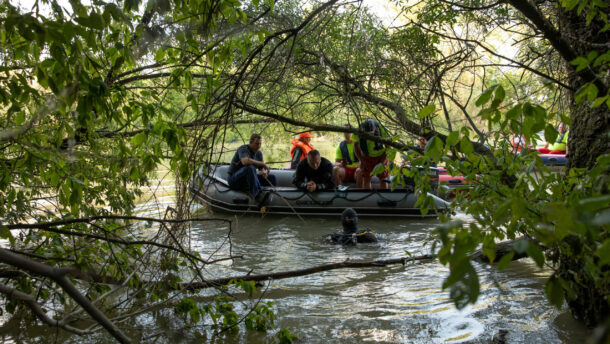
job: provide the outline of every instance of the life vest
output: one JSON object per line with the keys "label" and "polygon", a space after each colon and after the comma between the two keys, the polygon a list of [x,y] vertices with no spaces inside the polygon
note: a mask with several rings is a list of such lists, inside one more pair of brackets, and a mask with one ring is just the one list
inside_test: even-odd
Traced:
{"label": "life vest", "polygon": [[[380,125],[378,121],[369,119],[362,123],[362,129],[367,132],[374,131],[373,135],[384,138],[388,135],[382,135],[384,134]],[[361,150],[364,156],[370,156],[369,148],[366,139],[359,139],[358,143]],[[374,142],[373,149],[375,151],[380,151],[385,149],[384,145],[378,142]]]}
{"label": "life vest", "polygon": [[290,155],[292,159],[294,156],[294,151],[297,147],[300,148],[302,153],[300,158],[299,161],[301,161],[306,158],[309,152],[315,148],[311,145],[305,143],[297,138],[296,138],[291,141],[291,145]]}
{"label": "life vest", "polygon": [[354,163],[359,162],[359,159],[355,156],[354,155],[354,160],[352,161],[346,141],[345,140],[340,143],[339,147],[341,151],[342,155],[342,159],[348,166],[353,164]]}
{"label": "life vest", "polygon": [[512,148],[516,151],[519,152],[524,148],[527,146],[527,141],[523,135],[513,135],[510,140]]}
{"label": "life vest", "polygon": [[566,151],[566,147],[568,139],[568,135],[569,131],[564,132],[566,133],[560,133],[555,143],[549,145],[548,149],[552,151]]}

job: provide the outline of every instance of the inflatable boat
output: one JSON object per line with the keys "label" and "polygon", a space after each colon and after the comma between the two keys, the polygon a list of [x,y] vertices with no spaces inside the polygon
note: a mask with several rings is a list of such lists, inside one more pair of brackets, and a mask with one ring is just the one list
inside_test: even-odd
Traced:
{"label": "inflatable boat", "polygon": [[567,163],[567,156],[564,154],[539,154],[544,164],[544,165],[551,166],[565,166]]}
{"label": "inflatable boat", "polygon": [[470,184],[465,181],[465,177],[460,175],[456,176],[449,175],[444,167],[439,167],[439,179],[440,189],[438,194],[444,199],[451,200],[456,197],[457,193],[464,192],[469,193]]}
{"label": "inflatable boat", "polygon": [[448,202],[434,195],[429,194],[433,202],[427,214],[423,215],[419,207],[415,205],[417,200],[417,196],[412,187],[398,188],[392,191],[375,189],[379,182],[375,176],[372,182],[373,186],[372,190],[356,188],[352,185],[343,186],[332,190],[309,193],[297,188],[292,184],[295,170],[277,169],[272,169],[270,173],[276,176],[278,186],[262,188],[270,193],[263,204],[259,204],[248,192],[229,189],[227,178],[228,165],[212,165],[201,167],[196,175],[191,179],[189,190],[197,202],[211,206],[212,211],[241,214],[246,213],[258,214],[303,215],[340,215],[345,208],[354,208],[360,216],[411,217],[436,217],[438,213],[448,211],[450,206]]}

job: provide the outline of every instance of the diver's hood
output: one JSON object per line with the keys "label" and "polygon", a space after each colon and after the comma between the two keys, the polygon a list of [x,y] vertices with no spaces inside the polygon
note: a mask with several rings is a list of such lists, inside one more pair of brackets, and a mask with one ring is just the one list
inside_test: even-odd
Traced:
{"label": "diver's hood", "polygon": [[343,212],[341,216],[341,220],[343,228],[344,233],[348,234],[351,233],[355,233],[357,230],[358,220],[358,216],[356,212],[356,211],[351,208],[346,208]]}

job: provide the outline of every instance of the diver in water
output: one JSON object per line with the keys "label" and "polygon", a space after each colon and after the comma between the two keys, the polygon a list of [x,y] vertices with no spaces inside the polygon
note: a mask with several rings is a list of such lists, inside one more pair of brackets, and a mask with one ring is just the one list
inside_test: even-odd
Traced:
{"label": "diver in water", "polygon": [[324,236],[324,239],[334,244],[351,245],[358,243],[372,243],[378,241],[374,233],[369,230],[358,230],[358,216],[355,210],[348,208],[343,211],[341,216],[341,220],[343,228],[343,233],[338,233],[328,234]]}

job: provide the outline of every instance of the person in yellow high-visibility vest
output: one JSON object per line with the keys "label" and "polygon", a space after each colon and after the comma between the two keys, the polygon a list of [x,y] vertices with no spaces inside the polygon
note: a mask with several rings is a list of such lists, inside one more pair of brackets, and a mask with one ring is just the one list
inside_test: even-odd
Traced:
{"label": "person in yellow high-visibility vest", "polygon": [[[384,168],[381,172],[376,174],[379,180],[379,189],[388,189],[388,184],[385,179],[389,177],[388,168],[389,162],[394,160],[396,154],[396,150],[387,147],[383,144],[366,139],[362,139],[357,135],[352,135],[351,138],[354,148],[354,152],[360,161],[356,174],[357,186],[361,188],[371,189],[371,182],[372,174],[378,164],[382,164]],[[364,132],[382,138],[391,138],[388,130],[377,121],[372,119],[367,119],[359,128]]]}
{"label": "person in yellow high-visibility vest", "polygon": [[[353,143],[351,140],[351,133],[346,132],[344,135],[345,139],[337,147],[335,157],[335,165],[333,171],[334,182],[336,187],[340,185],[344,182],[357,182],[356,177],[356,171],[359,164],[359,159],[355,156]],[[347,124],[344,126],[351,129],[351,125]]]}
{"label": "person in yellow high-visibility vest", "polygon": [[558,130],[559,131],[559,135],[557,138],[555,143],[547,143],[544,148],[541,148],[537,151],[543,154],[567,154],[568,152],[567,141],[568,143],[568,132],[567,127],[564,123],[560,123]]}

